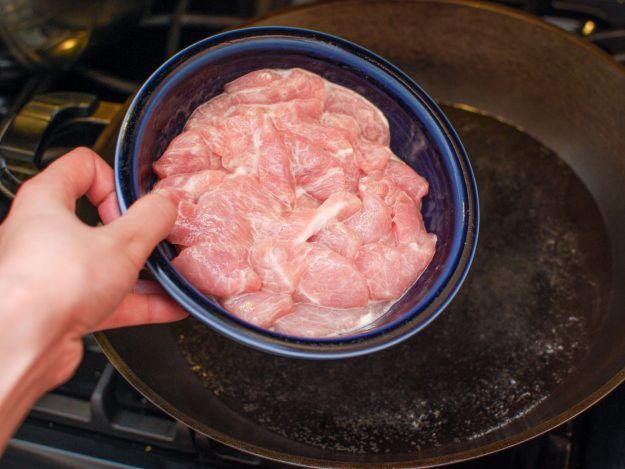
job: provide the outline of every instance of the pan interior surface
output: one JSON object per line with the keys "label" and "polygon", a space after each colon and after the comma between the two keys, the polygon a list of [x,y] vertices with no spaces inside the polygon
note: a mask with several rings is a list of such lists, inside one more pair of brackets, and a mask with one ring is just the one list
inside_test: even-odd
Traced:
{"label": "pan interior surface", "polygon": [[187,362],[206,389],[236,413],[278,435],[348,460],[385,460],[385,455],[427,454],[432,449],[474,441],[521,418],[554,392],[588,350],[600,321],[610,281],[610,256],[604,224],[593,198],[575,174],[554,153],[515,128],[481,114],[444,107],[472,158],[481,194],[480,201],[484,216],[478,255],[467,282],[447,313],[412,339],[387,351],[356,359],[322,363],[285,359],[256,352],[235,344],[215,334],[193,319],[176,325],[171,329]]}

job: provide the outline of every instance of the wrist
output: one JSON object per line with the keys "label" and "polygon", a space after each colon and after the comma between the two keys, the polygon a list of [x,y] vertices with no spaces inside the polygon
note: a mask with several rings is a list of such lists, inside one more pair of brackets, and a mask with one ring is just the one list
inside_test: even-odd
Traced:
{"label": "wrist", "polygon": [[46,314],[34,300],[33,292],[29,291],[17,281],[7,281],[8,277],[0,275],[0,367],[2,374],[0,381],[0,454],[5,443],[30,408],[44,392],[57,383],[59,373],[58,368],[59,353],[64,356],[66,346],[57,347],[65,341],[61,340],[59,328],[47,319],[55,316]]}

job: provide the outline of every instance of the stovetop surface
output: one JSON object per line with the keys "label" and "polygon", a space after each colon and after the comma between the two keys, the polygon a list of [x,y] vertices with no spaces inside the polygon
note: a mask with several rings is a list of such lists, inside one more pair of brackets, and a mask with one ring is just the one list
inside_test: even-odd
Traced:
{"label": "stovetop surface", "polygon": [[[0,467],[233,467],[279,467],[275,464],[226,447],[192,431],[164,414],[139,394],[114,371],[91,336],[85,339],[85,356],[76,374],[70,381],[46,395],[35,407],[10,443]],[[179,0],[151,1],[138,27],[107,47],[82,59],[68,71],[51,73],[22,73],[17,80],[3,80],[3,64],[0,59],[0,117],[6,121],[31,97],[40,92],[68,90],[95,94],[101,100],[123,103],[137,88],[142,81],[167,58],[181,48],[205,37],[281,7],[308,2],[290,0],[214,2]],[[624,468],[625,461],[625,384],[599,403],[572,421],[540,437],[508,450],[478,460],[451,466],[459,468]],[[501,3],[542,16],[546,20],[595,43],[625,65],[625,6],[622,0],[506,0]],[[77,144],[76,136],[71,133],[55,141],[57,152]],[[10,204],[8,198],[0,197],[0,218],[5,216]]]}

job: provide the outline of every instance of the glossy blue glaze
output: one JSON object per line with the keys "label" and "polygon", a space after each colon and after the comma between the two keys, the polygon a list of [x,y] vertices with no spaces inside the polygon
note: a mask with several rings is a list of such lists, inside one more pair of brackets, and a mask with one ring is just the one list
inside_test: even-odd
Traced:
{"label": "glossy blue glaze", "polygon": [[475,181],[466,155],[453,128],[431,98],[408,77],[391,64],[361,47],[335,37],[312,31],[293,28],[274,27],[244,29],[221,34],[196,43],[168,60],[143,85],[131,104],[121,128],[115,160],[116,179],[120,208],[124,212],[132,202],[150,190],[155,181],[151,166],[181,129],[195,107],[223,91],[223,85],[251,71],[263,68],[304,68],[360,93],[381,109],[388,119],[391,131],[391,147],[395,153],[427,179],[430,184],[430,195],[424,199],[422,210],[426,227],[438,236],[437,251],[431,264],[416,283],[373,329],[357,334],[327,339],[307,339],[287,337],[244,323],[198,291],[176,272],[170,261],[176,253],[174,247],[165,242],[159,245],[148,261],[148,267],[169,294],[192,314],[209,326],[235,340],[264,351],[294,357],[323,359],[350,357],[383,349],[408,337],[424,327],[442,311],[458,290],[468,271],[477,243],[478,209]]}

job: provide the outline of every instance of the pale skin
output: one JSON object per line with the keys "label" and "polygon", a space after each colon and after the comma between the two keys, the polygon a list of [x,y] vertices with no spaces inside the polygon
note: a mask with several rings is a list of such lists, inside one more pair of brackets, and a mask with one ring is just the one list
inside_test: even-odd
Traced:
{"label": "pale skin", "polygon": [[[113,171],[98,155],[86,148],[78,148],[59,159],[38,175],[26,182],[18,192],[8,216],[0,226],[0,371],[0,456],[10,437],[33,405],[41,395],[70,378],[81,360],[83,352],[82,335],[98,330],[151,323],[171,322],[186,317],[186,313],[152,282],[137,281],[138,274],[152,250],[169,232],[176,218],[176,208],[166,192],[153,193],[141,198],[124,215],[120,216],[115,193]],[[105,226],[91,227],[81,222],[75,214],[76,200],[84,194],[97,209]]]}

